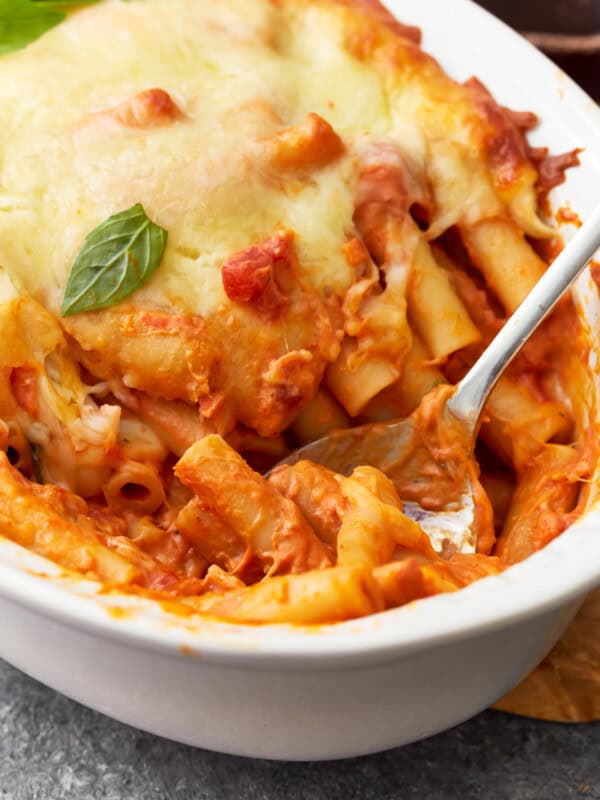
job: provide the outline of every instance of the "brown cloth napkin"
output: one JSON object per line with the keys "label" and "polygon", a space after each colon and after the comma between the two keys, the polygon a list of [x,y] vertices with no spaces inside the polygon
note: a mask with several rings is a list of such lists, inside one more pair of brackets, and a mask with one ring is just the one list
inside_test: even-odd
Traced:
{"label": "brown cloth napkin", "polygon": [[600,588],[590,595],[562,639],[536,670],[497,704],[495,708],[520,715],[561,722],[585,722],[600,720]]}

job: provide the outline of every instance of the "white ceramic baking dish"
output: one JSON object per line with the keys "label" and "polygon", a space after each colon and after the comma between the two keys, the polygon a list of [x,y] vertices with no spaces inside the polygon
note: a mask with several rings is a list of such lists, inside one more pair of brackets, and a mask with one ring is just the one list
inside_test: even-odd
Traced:
{"label": "white ceramic baking dish", "polygon": [[[55,567],[8,542],[0,540],[0,656],[41,681],[90,707],[148,731],[205,748],[243,755],[285,759],[327,759],[362,754],[406,743],[442,730],[468,718],[500,697],[541,660],[562,633],[588,590],[600,582],[600,509],[591,508],[581,521],[543,551],[500,576],[484,580],[454,595],[440,596],[362,620],[310,631],[283,627],[242,627],[171,616],[149,600],[103,596],[94,583],[64,579]],[[567,184],[556,191],[555,204],[567,199],[583,218],[600,199],[600,110],[564,74],[509,29],[468,0],[389,0],[388,6],[404,21],[422,26],[425,46],[460,80],[476,73],[505,105],[537,111],[543,122],[533,139],[557,152],[584,146],[581,170],[571,171]],[[594,323],[599,303],[588,276],[577,285],[587,318]]]}

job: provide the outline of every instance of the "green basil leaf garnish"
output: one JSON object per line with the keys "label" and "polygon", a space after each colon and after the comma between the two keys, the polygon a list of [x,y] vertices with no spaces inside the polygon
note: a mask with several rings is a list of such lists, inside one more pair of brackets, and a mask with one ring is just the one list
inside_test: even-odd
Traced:
{"label": "green basil leaf garnish", "polygon": [[36,6],[44,8],[53,8],[59,10],[68,10],[73,7],[96,4],[100,0],[29,0],[29,2],[33,2]]}
{"label": "green basil leaf garnish", "polygon": [[21,49],[61,22],[66,15],[55,8],[27,0],[0,0],[0,55]]}
{"label": "green basil leaf garnish", "polygon": [[32,42],[64,20],[67,11],[73,7],[93,4],[99,0],[0,0],[0,55],[21,49]]}
{"label": "green basil leaf garnish", "polygon": [[85,243],[74,263],[69,276],[60,314],[64,317],[85,311],[92,311],[109,307],[120,302],[145,284],[161,263],[168,237],[167,232],[149,219],[140,203],[131,208],[110,217],[87,236]]}

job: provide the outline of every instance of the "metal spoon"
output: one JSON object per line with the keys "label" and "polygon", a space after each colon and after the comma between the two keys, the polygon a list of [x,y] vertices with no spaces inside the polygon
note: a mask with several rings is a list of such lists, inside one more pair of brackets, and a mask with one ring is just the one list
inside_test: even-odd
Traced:
{"label": "metal spoon", "polygon": [[[509,363],[582,272],[600,246],[600,207],[598,207],[565,248],[466,375],[454,389],[437,390],[437,408],[431,395],[426,396],[417,410],[407,419],[383,423],[371,424],[337,432],[298,449],[280,463],[290,465],[306,459],[348,475],[356,466],[368,464],[382,470],[394,481],[404,502],[404,512],[418,522],[430,537],[435,548],[440,550],[446,547],[463,552],[475,552],[477,545],[477,505],[474,500],[474,488],[473,451],[481,413],[491,390]],[[452,437],[462,439],[462,445],[454,448],[454,457],[444,461],[443,443]],[[432,411],[436,430],[423,436],[424,417],[431,423]],[[435,497],[451,498],[442,506]],[[436,442],[441,445],[436,457],[432,451]],[[430,498],[424,489],[431,487]]]}

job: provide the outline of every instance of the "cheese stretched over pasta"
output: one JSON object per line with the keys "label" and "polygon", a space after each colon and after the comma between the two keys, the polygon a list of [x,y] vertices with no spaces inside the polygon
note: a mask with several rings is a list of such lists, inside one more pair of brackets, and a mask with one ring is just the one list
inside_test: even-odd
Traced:
{"label": "cheese stretched over pasta", "polygon": [[[424,533],[404,515],[399,489],[414,495],[410,458],[394,489],[387,477],[365,465],[346,477],[306,463],[260,476],[293,446],[349,424],[410,414],[434,386],[459,379],[545,269],[539,242],[556,234],[538,215],[540,194],[548,188],[546,153],[529,149],[525,134],[536,118],[501,107],[478,81],[454,82],[419,45],[419,32],[396,21],[377,0],[105,0],[70,11],[63,22],[23,50],[0,58],[0,443],[7,490],[0,492],[1,533],[70,568],[116,583],[172,593],[202,612],[246,622],[331,622],[377,611],[441,591],[452,591],[540,547],[575,517],[580,482],[590,474],[590,450],[576,445],[582,411],[566,389],[571,360],[557,335],[568,326],[577,342],[576,313],[567,302],[519,357],[488,406],[483,429],[482,486],[492,486],[500,562],[495,556],[489,501],[480,489],[480,516],[489,522],[477,556],[464,563],[449,550],[436,554]],[[524,476],[529,467],[562,510],[542,531],[532,518]],[[421,410],[419,440],[440,463],[449,456],[426,401]],[[25,509],[46,530],[46,539],[22,524],[12,499],[21,492]],[[96,299],[79,313],[64,300],[73,286]],[[560,452],[561,480],[542,480],[552,452]],[[138,230],[126,232],[125,218],[146,220]],[[162,241],[160,253],[152,252],[154,234]],[[54,543],[65,523],[69,538]],[[565,168],[578,160],[571,154],[560,162]],[[563,177],[554,160],[553,183]],[[512,413],[532,423],[513,424]]]}
{"label": "cheese stretched over pasta", "polygon": [[[284,427],[313,393],[327,363],[338,357],[342,327],[332,298],[342,299],[357,277],[343,250],[354,228],[354,183],[363,158],[380,174],[375,185],[385,202],[395,180],[392,215],[406,214],[414,201],[428,207],[438,234],[459,218],[446,219],[447,185],[453,185],[452,209],[470,207],[465,225],[512,212],[504,197],[534,199],[535,170],[520,150],[518,137],[482,90],[453,83],[415,44],[378,25],[360,6],[316,1],[200,3],[189,0],[110,1],[76,11],[39,41],[0,62],[1,262],[34,298],[57,314],[70,267],[87,234],[106,217],[141,201],[150,217],[170,232],[162,267],[129,303],[114,310],[71,318],[64,324],[81,346],[85,363],[104,376],[120,373],[128,385],[156,395],[196,402],[211,393],[222,393],[235,418],[270,435]],[[275,280],[290,304],[267,322],[257,302],[230,300],[220,269],[234,255],[271,238],[283,229],[294,234]],[[397,378],[404,351],[392,350],[388,381]],[[451,139],[457,156],[450,160],[436,142]],[[288,376],[297,384],[296,396],[284,395]],[[469,177],[457,195],[456,173]],[[362,53],[355,38],[365,29]],[[536,228],[533,210],[527,228]],[[276,359],[291,358],[278,369]]]}

